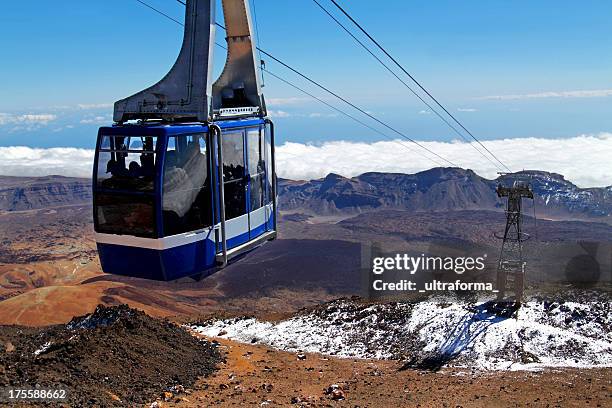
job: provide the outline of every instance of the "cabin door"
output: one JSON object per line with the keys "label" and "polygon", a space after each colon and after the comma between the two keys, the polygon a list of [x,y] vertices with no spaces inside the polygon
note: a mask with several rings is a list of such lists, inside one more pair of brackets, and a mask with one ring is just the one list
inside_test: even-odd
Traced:
{"label": "cabin door", "polygon": [[251,128],[247,130],[247,145],[248,177],[249,181],[248,196],[249,224],[250,240],[266,232],[268,214],[265,207],[265,179],[266,175],[265,152],[265,140],[262,126],[256,128]]}
{"label": "cabin door", "polygon": [[227,245],[228,248],[232,248],[242,244],[249,240],[248,187],[248,173],[246,167],[245,134],[245,130],[229,130],[222,133],[221,139],[222,144],[224,186],[225,210]]}

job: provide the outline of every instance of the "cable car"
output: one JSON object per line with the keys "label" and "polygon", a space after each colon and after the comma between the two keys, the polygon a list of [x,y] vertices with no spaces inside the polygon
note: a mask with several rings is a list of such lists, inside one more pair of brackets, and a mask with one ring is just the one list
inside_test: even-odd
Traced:
{"label": "cable car", "polygon": [[214,0],[187,0],[185,34],[179,58],[167,76],[152,87],[115,103],[114,125],[99,128],[93,172],[93,205],[96,242],[102,269],[108,273],[166,281],[188,276],[205,276],[224,266],[244,253],[276,237],[276,182],[274,152],[274,125],[266,116],[265,104],[260,85],[247,0],[223,0],[228,37],[228,56],[222,75],[213,85],[210,81],[214,32]]}

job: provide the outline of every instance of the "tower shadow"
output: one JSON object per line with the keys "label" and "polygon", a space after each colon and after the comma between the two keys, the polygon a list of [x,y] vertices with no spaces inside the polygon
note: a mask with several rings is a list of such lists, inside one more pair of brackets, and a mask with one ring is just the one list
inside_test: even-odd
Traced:
{"label": "tower shadow", "polygon": [[499,323],[513,317],[518,309],[519,305],[515,303],[503,303],[490,301],[473,307],[472,309],[467,311],[455,325],[445,338],[442,344],[435,350],[424,356],[414,357],[403,365],[399,370],[414,369],[432,371],[438,371],[451,361],[458,357],[461,353],[472,345],[478,337],[494,324]]}

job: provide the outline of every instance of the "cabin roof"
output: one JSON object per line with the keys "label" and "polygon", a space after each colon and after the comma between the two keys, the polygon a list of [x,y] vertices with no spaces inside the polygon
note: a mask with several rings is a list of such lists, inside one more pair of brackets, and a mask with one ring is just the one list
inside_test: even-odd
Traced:
{"label": "cabin roof", "polygon": [[[208,132],[208,124],[199,122],[188,123],[169,123],[157,122],[146,124],[126,124],[109,126],[100,128],[101,133],[113,135],[123,135],[127,136],[136,135],[145,135],[158,136],[196,132]],[[237,119],[217,121],[214,123],[224,129],[244,127],[255,126],[263,124],[265,120],[261,118],[248,118],[244,119]]]}

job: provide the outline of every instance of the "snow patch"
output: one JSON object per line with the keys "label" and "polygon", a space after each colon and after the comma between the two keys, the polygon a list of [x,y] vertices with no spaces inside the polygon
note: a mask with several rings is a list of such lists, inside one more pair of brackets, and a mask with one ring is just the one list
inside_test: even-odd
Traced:
{"label": "snow patch", "polygon": [[397,303],[363,306],[348,300],[339,300],[304,314],[276,323],[259,321],[253,318],[242,318],[213,321],[204,325],[190,327],[194,331],[209,337],[222,337],[248,343],[257,343],[292,352],[309,352],[349,358],[408,360],[416,367],[431,365],[475,368],[485,370],[531,370],[546,367],[612,367],[612,326],[611,301],[605,300],[592,303],[536,301],[525,303],[514,317],[508,317],[492,311],[491,303],[445,302],[430,301],[413,304]]}
{"label": "snow patch", "polygon": [[47,342],[43,344],[39,349],[35,350],[33,354],[36,356],[38,356],[48,350],[52,344],[51,342]]}

